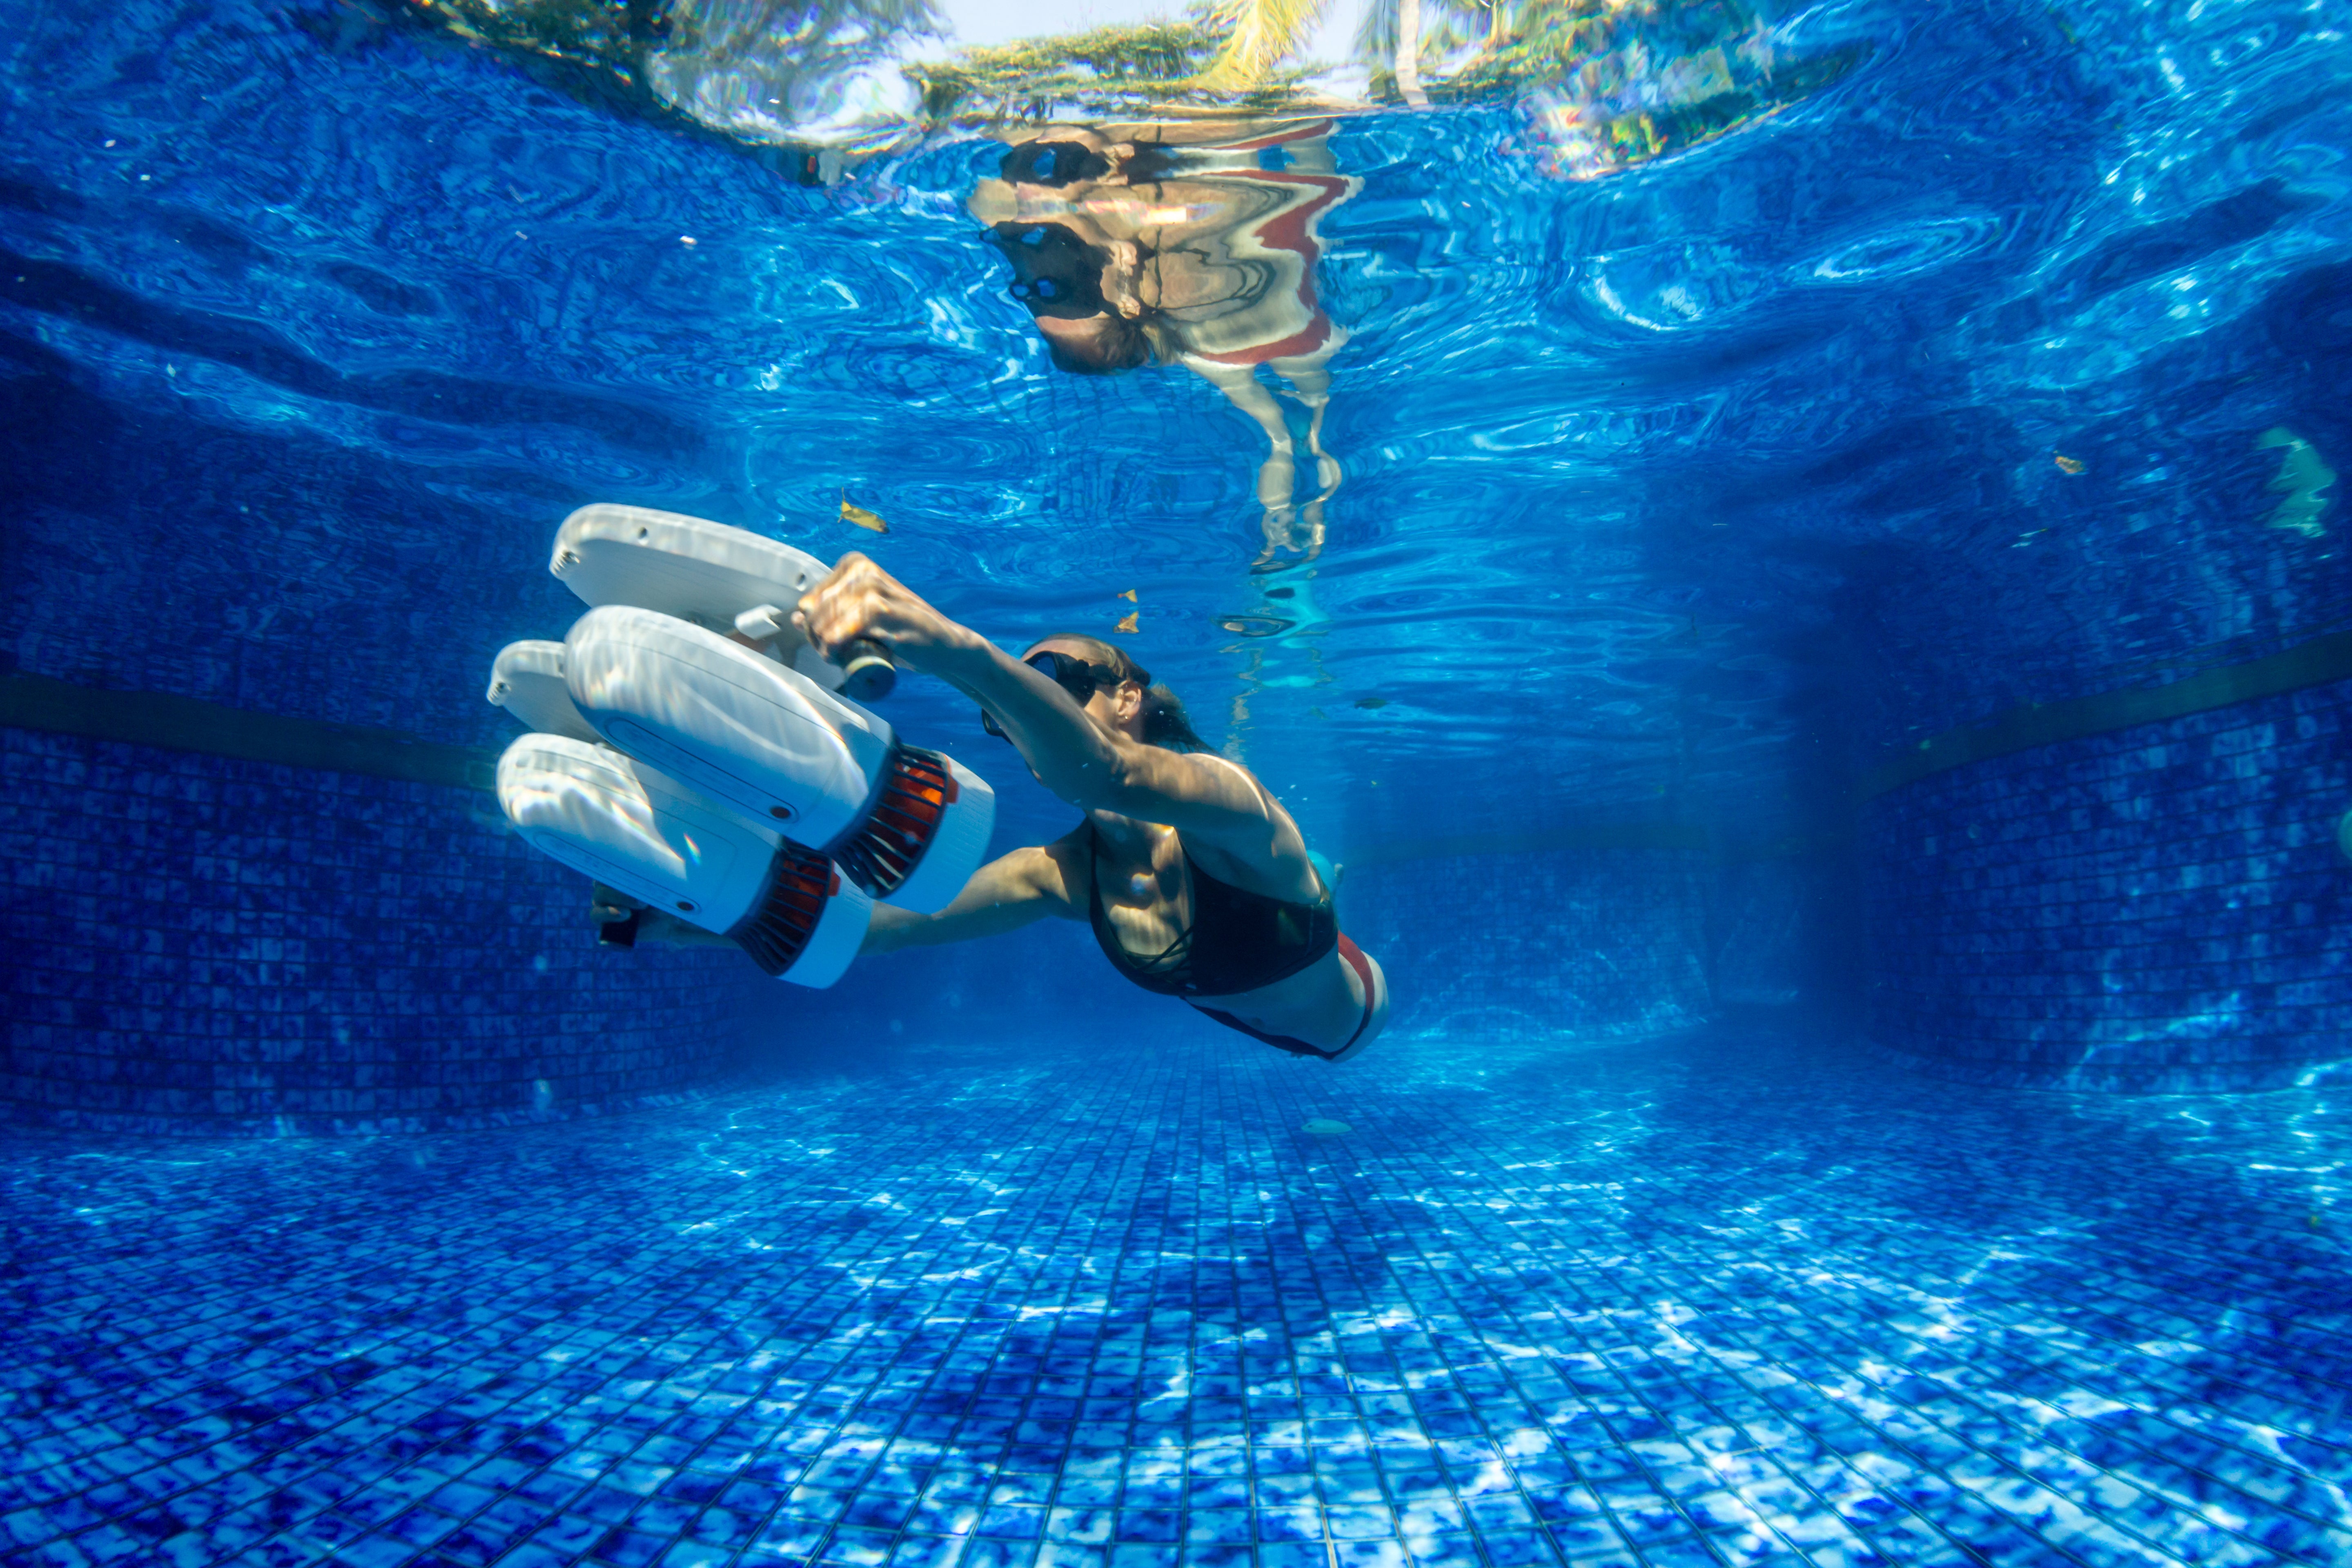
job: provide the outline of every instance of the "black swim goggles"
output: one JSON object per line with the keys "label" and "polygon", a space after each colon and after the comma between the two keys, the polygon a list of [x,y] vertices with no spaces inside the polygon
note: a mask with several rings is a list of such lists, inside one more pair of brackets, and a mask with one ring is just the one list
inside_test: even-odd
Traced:
{"label": "black swim goggles", "polygon": [[[1083,708],[1097,689],[1114,689],[1126,679],[1111,667],[1055,651],[1039,651],[1024,659],[1024,664],[1050,677]],[[992,716],[983,707],[981,717],[986,733],[1008,739]]]}

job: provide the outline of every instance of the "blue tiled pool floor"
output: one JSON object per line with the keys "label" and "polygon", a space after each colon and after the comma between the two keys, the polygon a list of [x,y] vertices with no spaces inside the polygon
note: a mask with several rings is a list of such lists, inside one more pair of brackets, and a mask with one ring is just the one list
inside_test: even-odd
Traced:
{"label": "blue tiled pool floor", "polygon": [[1927,1082],[1799,1035],[1733,1029],[1603,1052],[1401,1041],[1339,1072],[1218,1040],[1087,1056],[905,1048],[841,1076],[813,1072],[626,1118],[429,1138],[178,1145],[17,1134],[0,1161],[8,1238],[0,1381],[0,1552],[10,1563],[889,1564],[898,1568],[1531,1568],[1570,1564],[2352,1563],[2352,1280],[2336,1197],[2352,1136],[2326,1089],[2243,1099],[2086,1100]]}

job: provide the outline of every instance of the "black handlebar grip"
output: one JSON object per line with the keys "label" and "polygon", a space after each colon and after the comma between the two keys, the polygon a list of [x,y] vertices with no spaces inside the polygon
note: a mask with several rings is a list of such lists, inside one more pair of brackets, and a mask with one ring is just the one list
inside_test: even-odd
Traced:
{"label": "black handlebar grip", "polygon": [[845,673],[841,691],[855,701],[872,702],[887,697],[895,688],[897,670],[882,645],[871,638],[856,638],[845,644],[837,659]]}

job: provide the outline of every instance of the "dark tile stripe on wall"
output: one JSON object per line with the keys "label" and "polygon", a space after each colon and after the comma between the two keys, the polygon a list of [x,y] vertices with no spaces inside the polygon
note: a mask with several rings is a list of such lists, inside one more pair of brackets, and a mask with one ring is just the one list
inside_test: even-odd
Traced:
{"label": "dark tile stripe on wall", "polygon": [[2265,697],[2352,679],[2352,631],[2325,635],[2268,658],[2210,669],[2164,685],[2112,691],[2073,700],[2011,710],[1979,726],[1948,731],[1919,742],[1916,749],[1886,757],[1864,782],[1862,793],[1866,799],[1950,769],[2050,744],[2183,717]]}
{"label": "dark tile stripe on wall", "polygon": [[[13,671],[0,678],[0,726],[388,779],[487,791],[494,788],[498,752],[422,741],[394,731],[333,724],[243,709],[167,693],[103,689]],[[1464,836],[1395,841],[1350,851],[1348,859],[1359,866],[1484,855],[1630,849],[1721,850],[1705,826],[1685,823],[1637,820],[1533,833]],[[1804,853],[1811,845],[1766,847],[1734,858]]]}
{"label": "dark tile stripe on wall", "polygon": [[427,742],[390,731],[327,723],[232,707],[169,693],[100,689],[16,671],[0,678],[0,726],[141,744],[162,749],[446,786],[488,790],[494,786],[496,752]]}

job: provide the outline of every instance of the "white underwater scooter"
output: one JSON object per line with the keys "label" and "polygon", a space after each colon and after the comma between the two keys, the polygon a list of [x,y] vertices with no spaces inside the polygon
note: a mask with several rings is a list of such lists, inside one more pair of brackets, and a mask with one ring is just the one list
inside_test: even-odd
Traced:
{"label": "white underwater scooter", "polygon": [[500,805],[529,843],[625,893],[737,942],[770,973],[814,987],[832,984],[856,952],[876,896],[922,913],[946,907],[977,868],[993,825],[993,795],[984,781],[940,753],[902,744],[887,723],[833,689],[886,691],[894,673],[878,647],[858,651],[845,668],[824,660],[791,628],[790,606],[828,572],[820,561],[772,540],[679,514],[600,504],[575,510],[559,531],[550,568],[593,607],[563,641],[511,644],[498,656],[488,697],[535,731],[511,744],[498,769]]}

